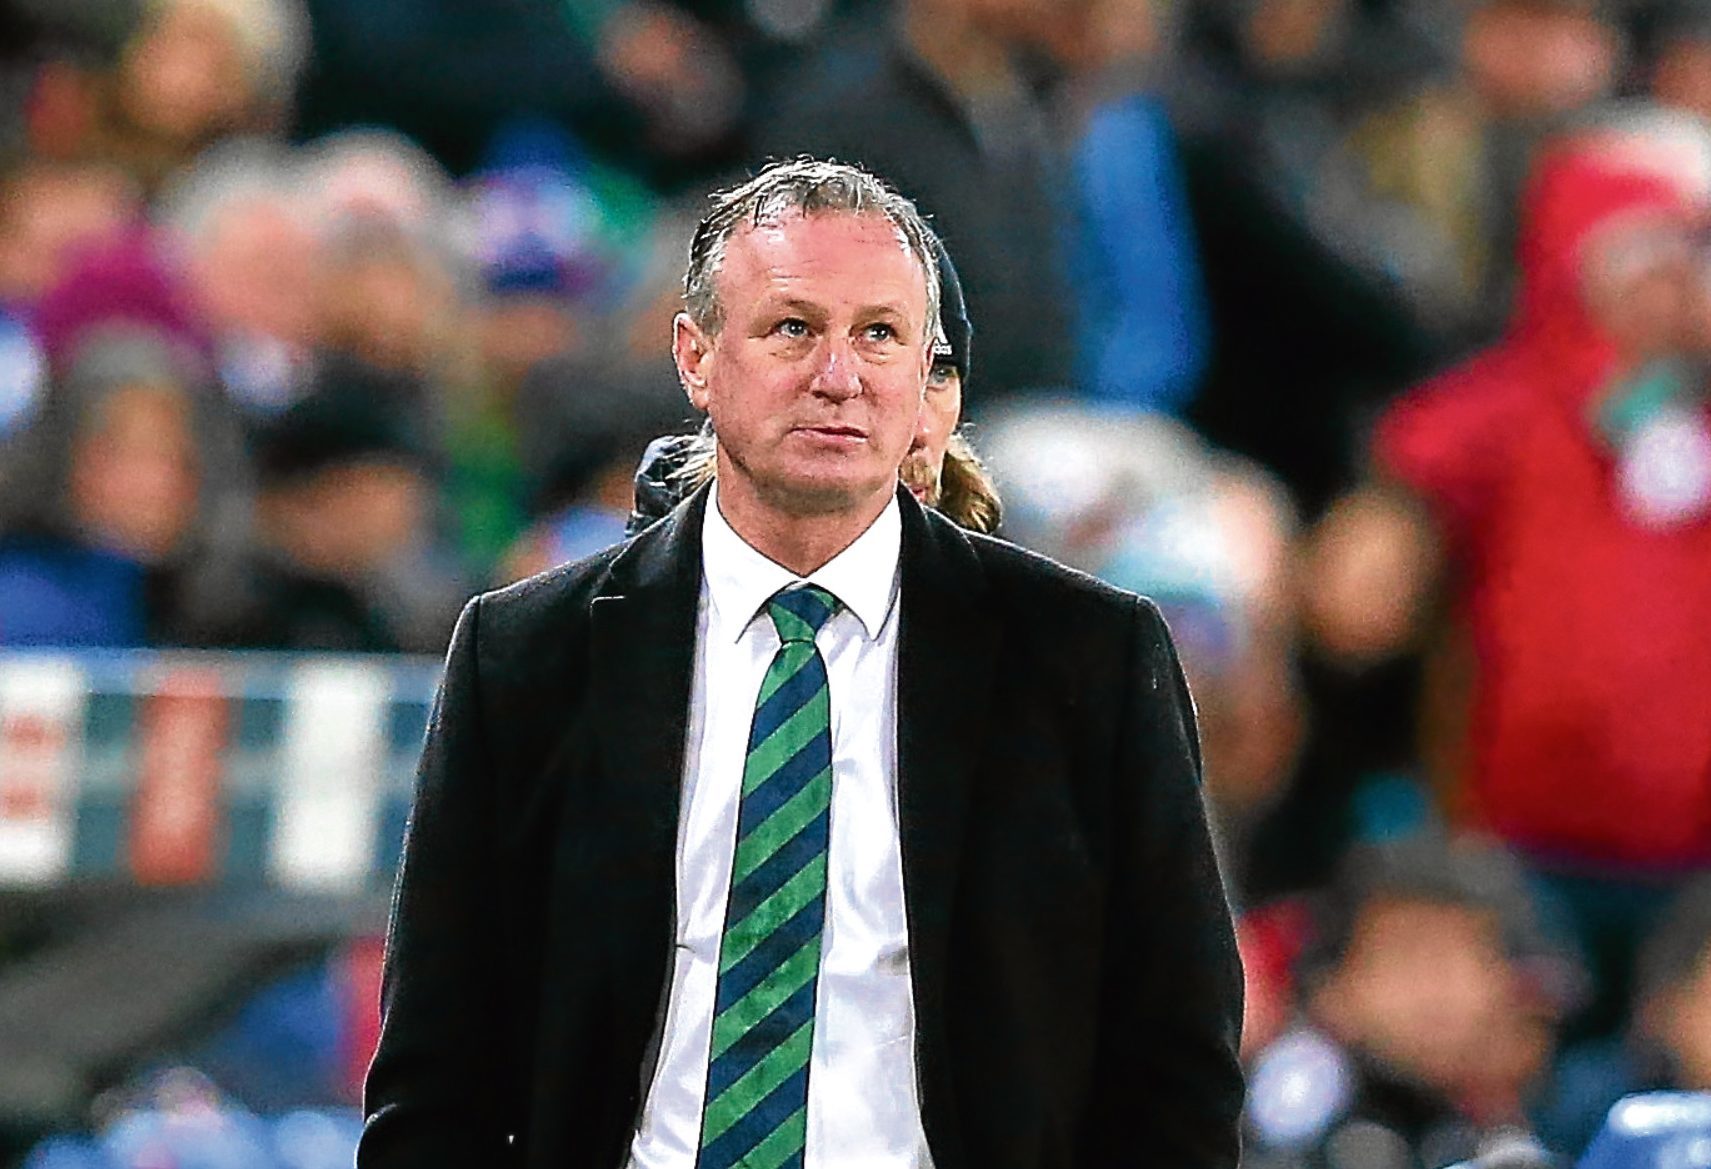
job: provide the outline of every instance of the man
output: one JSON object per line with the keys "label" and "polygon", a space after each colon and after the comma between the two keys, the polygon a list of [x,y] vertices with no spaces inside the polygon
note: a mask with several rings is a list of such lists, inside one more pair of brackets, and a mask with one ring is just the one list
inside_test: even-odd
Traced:
{"label": "man", "polygon": [[1550,1064],[1555,1010],[1549,987],[1559,981],[1563,960],[1548,944],[1531,907],[1523,874],[1510,856],[1493,846],[1425,834],[1353,850],[1317,907],[1312,938],[1296,967],[1303,984],[1301,1022],[1258,1054],[1251,1070],[1243,1163],[1254,1169],[1433,1169],[1518,1144],[1527,1126],[1525,1108]]}
{"label": "man", "polygon": [[[941,240],[933,238],[940,289],[939,332],[935,337],[925,396],[913,441],[900,469],[900,478],[923,506],[935,508],[963,528],[991,535],[998,530],[1002,506],[996,487],[966,437],[959,432],[964,390],[970,370],[972,329],[958,274]],[[716,471],[716,443],[705,428],[700,434],[662,436],[648,446],[634,480],[634,506],[626,533],[631,537],[663,517],[693,491],[713,479]]]}
{"label": "man", "polygon": [[[248,561],[232,619],[214,630],[212,641],[232,648],[393,653],[411,648],[411,629],[429,626],[442,638],[456,612],[455,601],[442,605],[401,595],[389,582],[400,562],[410,563],[429,538],[435,454],[407,407],[383,397],[394,383],[367,377],[360,367],[345,364],[259,431],[256,437],[256,545]],[[454,581],[442,579],[429,595],[460,597]],[[395,389],[415,389],[414,381],[401,378]],[[418,572],[418,583],[433,585],[426,572]],[[431,644],[425,631],[413,648]]]}
{"label": "man", "polygon": [[[1711,348],[1697,323],[1707,319],[1699,238],[1711,197],[1711,137],[1694,120],[1642,109],[1595,123],[1556,142],[1541,156],[1523,209],[1521,294],[1507,340],[1396,400],[1380,419],[1372,440],[1374,480],[1339,503],[1319,525],[1307,563],[1306,624],[1327,658],[1359,670],[1429,639],[1432,652],[1430,745],[1453,810],[1516,848],[1559,909],[1593,966],[1595,1001],[1570,1031],[1577,1039],[1612,1033],[1622,1022],[1634,949],[1677,887],[1711,868],[1711,725],[1703,717],[1711,698],[1711,412],[1697,364]],[[1433,629],[1440,607],[1451,620]]]}
{"label": "man", "polygon": [[1664,911],[1636,955],[1633,994],[1627,1029],[1603,1042],[1584,1044],[1565,1054],[1556,1070],[1546,1108],[1540,1110],[1541,1124],[1553,1147],[1578,1156],[1586,1151],[1620,1100],[1636,1093],[1711,1093],[1711,881],[1701,879],[1688,886]]}
{"label": "man", "polygon": [[1235,1165],[1239,1108],[1240,971],[1201,804],[1192,711],[1165,627],[1149,603],[957,527],[925,510],[896,482],[924,399],[938,292],[928,234],[913,206],[861,170],[806,160],[778,165],[719,199],[695,236],[673,346],[682,382],[719,437],[716,481],[629,544],[472,602],[458,626],[430,732],[392,921],[382,1037],[368,1081],[362,1169],[509,1164],[532,1167],[961,1166]]}
{"label": "man", "polygon": [[825,41],[779,88],[780,98],[756,121],[748,146],[756,156],[790,157],[805,153],[848,160],[883,174],[920,206],[958,258],[973,317],[982,323],[984,397],[995,404],[1029,393],[1061,394],[1073,386],[1075,335],[1059,159],[1047,104],[1036,90],[1031,67],[1052,50],[1051,39],[1077,27],[1080,22],[1051,0],[907,0],[893,7],[895,18],[861,20]]}

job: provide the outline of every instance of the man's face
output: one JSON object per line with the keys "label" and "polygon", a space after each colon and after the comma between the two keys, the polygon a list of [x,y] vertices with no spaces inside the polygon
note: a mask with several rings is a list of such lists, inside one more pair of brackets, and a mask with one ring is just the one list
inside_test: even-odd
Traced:
{"label": "man's face", "polygon": [[182,3],[165,6],[155,19],[127,48],[121,70],[119,96],[125,112],[136,125],[175,144],[192,144],[218,129],[237,123],[252,95],[233,27],[210,6]]}
{"label": "man's face", "polygon": [[1598,231],[1582,247],[1582,289],[1594,320],[1631,360],[1646,360],[1679,350],[1685,335],[1692,338],[1695,322],[1696,247],[1685,221],[1678,215],[1655,215],[1633,223],[1619,223]]}
{"label": "man's face", "polygon": [[218,329],[255,333],[297,344],[313,342],[316,284],[320,276],[319,241],[282,200],[263,197],[226,208],[216,219],[194,263],[193,273],[202,304]]}
{"label": "man's face", "polygon": [[327,467],[303,479],[265,491],[262,502],[270,534],[279,551],[300,568],[328,579],[362,581],[402,554],[420,538],[431,492],[419,469],[380,455]]}
{"label": "man's face", "polygon": [[1345,956],[1319,1004],[1322,1021],[1341,1038],[1416,1079],[1450,1092],[1474,1075],[1489,1054],[1493,1040],[1502,1035],[1513,977],[1501,946],[1498,925],[1492,915],[1464,906],[1381,896],[1363,909]]}
{"label": "man's face", "polygon": [[150,563],[170,556],[194,520],[201,478],[188,402],[179,389],[139,382],[116,389],[102,401],[74,449],[70,489],[74,514],[80,526],[104,545]]}
{"label": "man's face", "polygon": [[1596,13],[1502,0],[1488,0],[1474,7],[1464,32],[1463,53],[1465,67],[1476,89],[1502,117],[1535,118],[1574,111],[1607,94],[1615,82],[1622,42],[1616,29]]}
{"label": "man's face", "polygon": [[1321,55],[1340,33],[1349,16],[1347,0],[1258,0],[1248,12],[1242,30],[1246,48],[1261,64],[1275,68],[1288,69],[1311,61]]}
{"label": "man's face", "polygon": [[1694,974],[1663,995],[1647,1012],[1651,1031],[1670,1056],[1675,1067],[1678,1087],[1684,1090],[1702,1091],[1711,1090],[1711,950],[1701,957]]}
{"label": "man's face", "polygon": [[913,442],[901,469],[902,478],[920,503],[930,507],[937,506],[941,497],[943,465],[949,440],[960,419],[962,393],[960,376],[955,367],[946,363],[934,363],[930,372],[924,401]]}
{"label": "man's face", "polygon": [[1654,69],[1651,90],[1653,99],[1667,108],[1682,110],[1704,117],[1711,117],[1711,36],[1683,36],[1665,48]]}
{"label": "man's face", "polygon": [[742,228],[729,240],[716,283],[724,319],[719,332],[710,335],[681,313],[675,321],[674,355],[692,404],[708,413],[719,442],[721,492],[740,492],[772,513],[794,517],[852,512],[889,497],[915,434],[928,372],[926,276],[894,227],[883,216],[822,213]]}

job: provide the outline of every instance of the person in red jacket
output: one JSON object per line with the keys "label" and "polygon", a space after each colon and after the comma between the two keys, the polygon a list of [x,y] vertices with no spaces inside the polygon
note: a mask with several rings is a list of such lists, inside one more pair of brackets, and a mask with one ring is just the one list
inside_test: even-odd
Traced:
{"label": "person in red jacket", "polygon": [[1685,876],[1711,867],[1711,416],[1705,397],[1707,275],[1699,237],[1711,183],[1711,141],[1699,125],[1646,110],[1577,132],[1544,152],[1523,206],[1521,291],[1506,340],[1393,403],[1373,439],[1374,482],[1333,507],[1315,536],[1307,620],[1324,649],[1350,663],[1369,661],[1406,646],[1438,599],[1472,653],[1465,740],[1457,753],[1457,812],[1515,847],[1562,905],[1602,979],[1601,1002],[1620,1003],[1631,949],[1653,913]]}

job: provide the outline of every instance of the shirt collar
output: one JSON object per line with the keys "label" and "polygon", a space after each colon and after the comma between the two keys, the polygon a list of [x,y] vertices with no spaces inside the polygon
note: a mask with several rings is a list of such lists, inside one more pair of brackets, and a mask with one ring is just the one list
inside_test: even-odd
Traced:
{"label": "shirt collar", "polygon": [[[805,580],[753,548],[732,529],[719,510],[716,482],[706,505],[703,529],[703,566],[711,609],[710,632],[736,642],[772,594]],[[876,639],[895,601],[901,542],[901,514],[894,496],[881,514],[851,545],[805,579],[833,594],[860,621],[868,639]]]}

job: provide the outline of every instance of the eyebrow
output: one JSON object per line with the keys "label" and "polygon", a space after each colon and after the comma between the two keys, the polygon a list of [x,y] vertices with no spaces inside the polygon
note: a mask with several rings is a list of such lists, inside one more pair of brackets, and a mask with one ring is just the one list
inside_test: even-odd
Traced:
{"label": "eyebrow", "polygon": [[[789,297],[779,300],[762,299],[761,303],[770,311],[791,311],[806,314],[825,315],[827,311],[824,305],[797,297]],[[891,315],[906,319],[908,314],[904,308],[894,303],[884,302],[860,306],[853,315],[860,317],[870,317],[880,315]]]}
{"label": "eyebrow", "polygon": [[760,302],[768,313],[785,312],[787,311],[809,316],[825,316],[826,311],[823,305],[796,297],[788,297],[777,300],[766,298]]}

